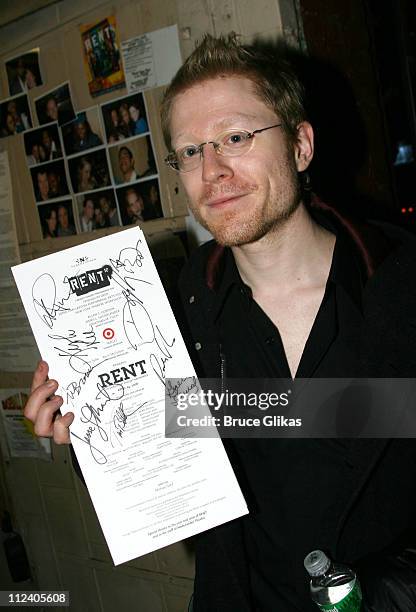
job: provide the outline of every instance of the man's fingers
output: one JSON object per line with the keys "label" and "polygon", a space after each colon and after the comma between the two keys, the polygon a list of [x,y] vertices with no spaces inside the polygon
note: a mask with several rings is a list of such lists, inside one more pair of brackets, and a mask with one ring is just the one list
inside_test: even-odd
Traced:
{"label": "man's fingers", "polygon": [[[37,436],[50,437],[54,435],[54,421],[57,412],[64,402],[61,396],[55,396],[55,397],[43,403],[37,411],[35,420],[33,420],[34,424],[34,430]],[[27,412],[27,405],[25,411],[25,417]],[[26,417],[32,420],[29,416]]]}
{"label": "man's fingers", "polygon": [[69,426],[70,426],[74,419],[74,414],[70,412],[62,416],[58,414],[53,426],[53,439],[56,444],[70,444]]}
{"label": "man's fingers", "polygon": [[48,365],[45,361],[41,360],[38,364],[33,376],[31,388],[32,393],[37,387],[46,382],[48,374],[49,369]]}
{"label": "man's fingers", "polygon": [[58,388],[58,384],[55,380],[50,380],[38,386],[31,393],[24,409],[24,416],[34,423],[37,419],[42,406],[45,404]]}
{"label": "man's fingers", "polygon": [[45,361],[41,360],[38,364],[33,377],[31,389],[31,393],[24,409],[24,413],[25,417],[34,423],[34,430],[37,436],[46,437],[53,437],[56,444],[70,444],[70,438],[68,429],[74,418],[74,413],[68,413],[63,416],[58,412],[63,403],[62,397],[53,395],[58,388],[58,383],[54,380],[48,380],[49,367]]}

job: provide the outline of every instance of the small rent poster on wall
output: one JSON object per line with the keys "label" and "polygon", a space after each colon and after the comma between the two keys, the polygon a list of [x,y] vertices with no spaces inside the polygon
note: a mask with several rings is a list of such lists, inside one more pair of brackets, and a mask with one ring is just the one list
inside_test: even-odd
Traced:
{"label": "small rent poster on wall", "polygon": [[124,87],[125,83],[124,73],[121,58],[116,21],[115,16],[109,16],[95,24],[83,25],[80,27],[83,47],[84,65],[88,82],[89,90],[92,97],[96,97],[114,90]]}

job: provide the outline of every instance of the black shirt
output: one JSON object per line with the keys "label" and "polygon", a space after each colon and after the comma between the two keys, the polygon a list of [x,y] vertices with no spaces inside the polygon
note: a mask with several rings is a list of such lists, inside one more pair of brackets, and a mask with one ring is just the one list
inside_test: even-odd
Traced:
{"label": "black shirt", "polygon": [[[339,483],[345,469],[349,441],[344,439],[235,439],[233,445],[240,470],[244,475],[244,487],[251,514],[242,519],[247,561],[256,610],[263,612],[287,612],[316,610],[309,597],[309,580],[303,565],[304,555],[316,548],[329,549],[331,542],[331,525],[335,524],[332,507],[335,500],[331,494],[332,483]],[[362,286],[360,270],[348,240],[345,236],[338,236],[324,296],[301,358],[296,377],[344,377],[356,375],[355,368],[357,361],[357,339],[362,322],[361,301]],[[231,251],[225,253],[224,271],[216,302],[216,318],[225,364],[226,376],[232,378],[291,378],[290,372],[279,331],[252,297],[250,290],[241,280]],[[318,541],[314,534],[328,523],[327,542]]]}

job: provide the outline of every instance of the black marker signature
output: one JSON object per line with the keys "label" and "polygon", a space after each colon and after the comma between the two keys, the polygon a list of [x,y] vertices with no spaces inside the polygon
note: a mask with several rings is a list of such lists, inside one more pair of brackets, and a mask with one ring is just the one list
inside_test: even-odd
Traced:
{"label": "black marker signature", "polygon": [[108,402],[120,400],[124,395],[124,389],[122,385],[118,384],[104,388],[97,382],[98,393],[96,399],[105,398],[98,406],[87,402],[81,407],[80,411],[81,415],[79,419],[80,423],[89,425],[83,437],[74,433],[71,427],[71,435],[73,435],[78,439],[88,444],[90,448],[91,455],[96,462],[100,464],[106,463],[107,459],[103,451],[92,444],[92,439],[97,433],[104,443],[109,442],[109,435],[102,421],[104,410]]}
{"label": "black marker signature", "polygon": [[175,342],[175,337],[170,341],[162,334],[159,328],[154,322],[142,299],[136,293],[137,288],[133,283],[142,282],[147,282],[125,274],[135,274],[135,266],[141,267],[144,259],[139,247],[139,241],[135,248],[123,249],[116,260],[110,260],[113,270],[112,280],[119,285],[126,300],[123,310],[123,325],[126,337],[134,351],[146,344],[155,344],[155,348],[150,355],[150,361],[153,370],[161,382],[165,385],[165,376],[166,364],[172,357],[171,350]]}
{"label": "black marker signature", "polygon": [[110,359],[111,358],[107,358],[94,365],[94,367],[89,366],[89,368],[78,381],[73,381],[69,383],[65,390],[67,395],[67,401],[68,403],[73,400],[77,396],[79,396],[82,390],[82,386],[86,383],[89,376],[91,375],[92,371]]}
{"label": "black marker signature", "polygon": [[140,238],[134,247],[128,247],[121,250],[117,259],[115,260],[110,259],[111,264],[113,268],[117,270],[121,268],[125,268],[126,272],[134,274],[135,270],[134,269],[135,266],[142,267],[143,263],[144,257],[140,250],[139,246],[141,242]]}
{"label": "black marker signature", "polygon": [[[48,327],[52,328],[58,312],[69,311],[70,309],[64,307],[64,303],[70,299],[72,293],[70,287],[67,296],[61,299],[56,300],[56,284],[54,278],[48,273],[44,273],[36,279],[32,287],[32,297],[35,310],[40,318]],[[63,281],[64,284],[68,284],[68,279],[66,276]]]}
{"label": "black marker signature", "polygon": [[101,425],[101,417],[100,415],[103,411],[103,407],[96,408],[92,405],[86,402],[80,409],[81,415],[79,420],[83,423],[90,423],[92,426],[92,431],[96,430],[99,434],[102,440],[106,442],[108,441],[108,435],[105,429]]}
{"label": "black marker signature", "polygon": [[[198,387],[198,379],[194,376],[190,376],[192,377],[187,377],[175,379],[170,379],[166,381],[166,394],[172,399],[176,399],[179,394],[187,394],[194,389]],[[181,386],[185,384],[185,389]],[[173,383],[173,380],[177,382]]]}
{"label": "black marker signature", "polygon": [[56,340],[61,341],[64,346],[54,346],[53,348],[57,350],[59,356],[69,357],[68,363],[73,370],[84,375],[91,371],[91,367],[88,361],[83,357],[88,357],[87,351],[91,349],[94,350],[98,350],[96,345],[100,344],[91,325],[89,330],[82,332],[81,337],[77,336],[77,332],[74,330],[68,330],[68,335],[67,336],[55,334],[49,334],[49,338]]}
{"label": "black marker signature", "polygon": [[107,459],[103,452],[91,443],[91,437],[94,431],[94,427],[90,426],[87,431],[83,438],[74,433],[71,428],[71,436],[72,436],[85,443],[90,447],[90,451],[93,458],[97,463],[102,465],[107,463]]}
{"label": "black marker signature", "polygon": [[113,432],[118,438],[117,441],[121,444],[120,437],[121,439],[124,434],[128,419],[130,417],[144,407],[150,401],[145,401],[133,410],[127,413],[125,412],[124,407],[122,403],[117,407],[113,414],[110,432],[111,443],[112,441],[112,436]]}
{"label": "black marker signature", "polygon": [[159,355],[155,353],[151,353],[150,357],[150,361],[152,368],[159,379],[165,386],[165,380],[166,376],[165,374],[166,364],[172,357],[170,350],[173,346],[175,342],[175,337],[170,344],[161,333],[158,327],[156,325],[155,342],[160,352]]}

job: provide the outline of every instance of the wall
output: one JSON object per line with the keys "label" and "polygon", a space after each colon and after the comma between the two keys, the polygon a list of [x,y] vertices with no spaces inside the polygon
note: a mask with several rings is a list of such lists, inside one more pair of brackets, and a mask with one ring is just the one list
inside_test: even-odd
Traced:
{"label": "wall", "polygon": [[[71,610],[112,611],[116,609],[121,612],[133,609],[145,612],[179,612],[187,609],[187,602],[192,591],[193,560],[191,543],[180,543],[114,568],[88,495],[84,487],[73,473],[67,448],[53,447],[53,461],[49,463],[33,459],[14,459],[5,461],[1,476],[12,499],[1,502],[12,511],[27,548],[36,589],[69,589],[72,599]],[[110,3],[97,0],[65,0],[16,21],[0,29],[2,52],[0,59],[0,99],[7,97],[6,77],[3,60],[35,47],[40,47],[45,85],[28,93],[32,99],[64,81],[70,81],[76,107],[82,109],[98,103],[90,98],[83,68],[79,27],[112,14],[116,16],[121,40],[166,26],[178,24],[183,59],[191,52],[197,39],[205,32],[217,34],[234,30],[247,41],[257,36],[274,38],[283,32],[288,39],[298,42],[298,28],[294,0],[256,0],[255,9],[252,0],[122,0]],[[7,147],[10,156],[17,231],[22,259],[26,260],[76,244],[92,237],[83,235],[59,239],[43,240],[32,194],[32,189],[25,161],[21,136],[0,140],[0,147]],[[183,227],[186,210],[186,199],[176,176],[168,172],[161,163],[165,153],[159,123],[158,106],[163,90],[157,89],[146,93],[156,155],[159,163],[163,206],[165,218],[144,223],[143,229],[157,248],[163,248],[164,237]],[[9,373],[1,372],[0,387],[28,386],[31,378],[30,372]],[[99,103],[121,96],[125,92],[119,91],[99,98]]]}

